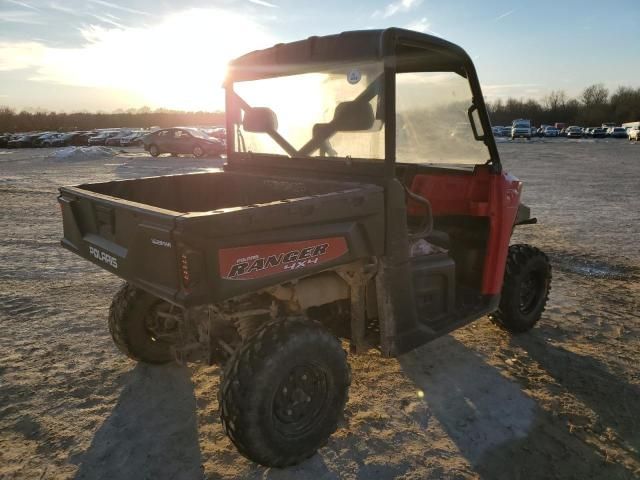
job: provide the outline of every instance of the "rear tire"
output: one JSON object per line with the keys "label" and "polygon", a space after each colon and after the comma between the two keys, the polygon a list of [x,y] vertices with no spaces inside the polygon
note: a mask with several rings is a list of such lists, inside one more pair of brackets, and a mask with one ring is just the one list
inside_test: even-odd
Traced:
{"label": "rear tire", "polygon": [[539,321],[548,299],[552,276],[551,267],[547,257],[542,251],[532,246],[522,244],[510,246],[508,254],[499,309],[491,315],[493,321],[510,332],[517,333],[528,331]]}
{"label": "rear tire", "polygon": [[324,444],[336,429],[347,399],[350,382],[350,369],[340,342],[318,323],[300,319],[285,319],[264,324],[245,340],[228,362],[223,373],[219,394],[220,416],[224,429],[241,454],[264,466],[281,468],[297,464],[313,455]]}
{"label": "rear tire", "polygon": [[158,147],[154,144],[152,144],[149,148],[149,152],[151,156],[156,157],[159,155],[159,151]]}
{"label": "rear tire", "polygon": [[193,148],[193,155],[197,158],[201,158],[205,153],[204,149],[201,146],[197,145]]}
{"label": "rear tire", "polygon": [[149,315],[155,315],[155,308],[162,308],[170,304],[150,294],[129,284],[125,283],[114,297],[109,312],[109,329],[114,342],[120,351],[134,360],[154,364],[163,364],[171,362],[173,358],[171,347],[172,343],[155,337],[149,328]]}

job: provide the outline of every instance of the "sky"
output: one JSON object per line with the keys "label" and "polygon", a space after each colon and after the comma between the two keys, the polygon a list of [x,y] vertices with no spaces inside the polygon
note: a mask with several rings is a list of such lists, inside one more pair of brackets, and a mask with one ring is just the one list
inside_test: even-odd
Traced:
{"label": "sky", "polygon": [[108,111],[141,107],[215,111],[223,108],[221,84],[227,61],[251,50],[265,48],[276,43],[358,29],[401,27],[436,35],[462,46],[474,60],[486,98],[491,101],[508,97],[541,99],[552,90],[562,90],[575,97],[589,84],[602,83],[613,91],[619,85],[640,87],[640,0],[619,0],[614,3],[590,0],[534,1],[523,2],[460,0],[325,0],[321,2],[300,0],[187,0],[181,1],[153,0],[0,0],[0,106],[63,111]]}

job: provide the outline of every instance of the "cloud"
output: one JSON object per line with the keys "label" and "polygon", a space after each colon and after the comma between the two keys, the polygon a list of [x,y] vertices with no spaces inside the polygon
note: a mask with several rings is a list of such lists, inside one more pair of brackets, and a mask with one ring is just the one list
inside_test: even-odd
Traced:
{"label": "cloud", "polygon": [[407,12],[413,9],[421,4],[423,0],[396,0],[385,7],[382,11],[378,10],[373,12],[372,17],[378,17],[387,18],[399,13],[403,12]]}
{"label": "cloud", "polygon": [[45,23],[38,13],[33,11],[21,10],[6,10],[4,11],[0,11],[0,23],[4,22],[7,23],[16,23],[23,24],[40,25]]}
{"label": "cloud", "polygon": [[405,26],[404,28],[424,33],[428,31],[430,27],[430,23],[428,22],[426,17],[422,17],[422,18]]}
{"label": "cloud", "polygon": [[121,29],[126,27],[124,27],[124,25],[116,21],[119,18],[115,17],[115,20],[108,17],[114,17],[112,16],[107,14],[104,16],[99,15],[95,14],[90,14],[90,16],[100,21],[101,22],[114,26]]}
{"label": "cloud", "polygon": [[171,108],[202,110],[222,107],[222,91],[220,86],[225,74],[227,61],[248,51],[274,44],[279,40],[251,18],[219,9],[192,9],[168,15],[155,24],[143,27],[126,27],[103,15],[99,19],[104,25],[91,25],[80,30],[84,42],[76,48],[50,47],[38,42],[0,42],[0,71],[34,69],[28,80],[47,83],[121,90],[138,98],[141,104]]}
{"label": "cloud", "polygon": [[512,14],[516,11],[516,9],[512,9],[512,10],[506,12],[494,18],[493,21],[495,22],[499,21],[504,18],[511,15]]}
{"label": "cloud", "polygon": [[123,6],[102,0],[88,0],[92,3],[110,8],[130,13],[142,15],[152,15],[148,12],[142,11]]}
{"label": "cloud", "polygon": [[77,9],[72,8],[64,5],[59,4],[55,2],[50,2],[48,5],[49,8],[53,10],[61,12],[66,14],[70,14],[76,16],[82,16],[83,14]]}
{"label": "cloud", "polygon": [[276,5],[263,0],[248,0],[249,2],[254,4],[272,8],[278,8],[278,6]]}
{"label": "cloud", "polygon": [[4,42],[0,42],[0,71],[8,71],[24,69],[37,65],[43,61],[46,49],[42,44],[35,42],[20,42],[16,43]]}
{"label": "cloud", "polygon": [[6,2],[29,9],[37,11],[39,11],[39,9],[25,2],[23,2],[16,0],[5,0]]}

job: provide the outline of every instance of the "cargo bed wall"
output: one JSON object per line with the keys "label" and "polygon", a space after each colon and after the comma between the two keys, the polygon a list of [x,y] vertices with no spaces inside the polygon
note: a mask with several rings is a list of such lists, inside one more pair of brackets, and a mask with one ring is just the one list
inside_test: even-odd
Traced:
{"label": "cargo bed wall", "polygon": [[346,188],[344,183],[314,180],[287,179],[280,177],[260,176],[226,172],[205,173],[156,177],[83,185],[79,188],[97,193],[177,212],[203,212],[225,208],[244,206],[325,193]]}
{"label": "cargo bed wall", "polygon": [[358,188],[298,198],[294,201],[279,201],[222,212],[186,214],[177,218],[173,236],[179,251],[184,253],[190,287],[182,289],[176,303],[190,305],[214,302],[295,279],[336,266],[384,254],[384,191],[382,187],[371,185],[362,185]]}
{"label": "cargo bed wall", "polygon": [[80,189],[62,189],[59,199],[62,211],[64,234],[62,245],[73,252],[162,298],[173,298],[179,286],[179,277],[177,267],[177,255],[172,245],[171,235],[175,222],[175,215],[170,212],[142,209],[128,205],[124,206],[110,199],[85,196]]}

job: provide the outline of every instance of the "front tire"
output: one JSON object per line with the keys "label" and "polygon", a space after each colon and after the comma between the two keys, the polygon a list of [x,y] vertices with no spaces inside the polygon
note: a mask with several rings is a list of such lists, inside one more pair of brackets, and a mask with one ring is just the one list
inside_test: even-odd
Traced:
{"label": "front tire", "polygon": [[264,466],[281,468],[297,464],[310,457],[325,444],[336,428],[347,400],[350,381],[350,369],[340,342],[318,323],[300,319],[287,319],[266,323],[245,340],[228,362],[223,373],[219,395],[220,415],[223,426],[230,439],[244,456]]}
{"label": "front tire", "polygon": [[528,331],[538,322],[546,305],[550,289],[552,274],[550,263],[546,255],[541,251],[533,246],[521,244],[510,246],[508,254],[500,303],[498,310],[491,315],[493,321],[510,332],[517,333]]}
{"label": "front tire", "polygon": [[[154,364],[165,364],[173,360],[171,349],[172,342],[168,339],[171,335],[171,331],[167,332],[167,327],[160,334],[157,324],[157,311],[170,311],[171,307],[168,303],[132,285],[125,283],[114,297],[109,312],[109,329],[114,342],[120,351],[134,360]],[[177,331],[177,324],[172,327]]]}

